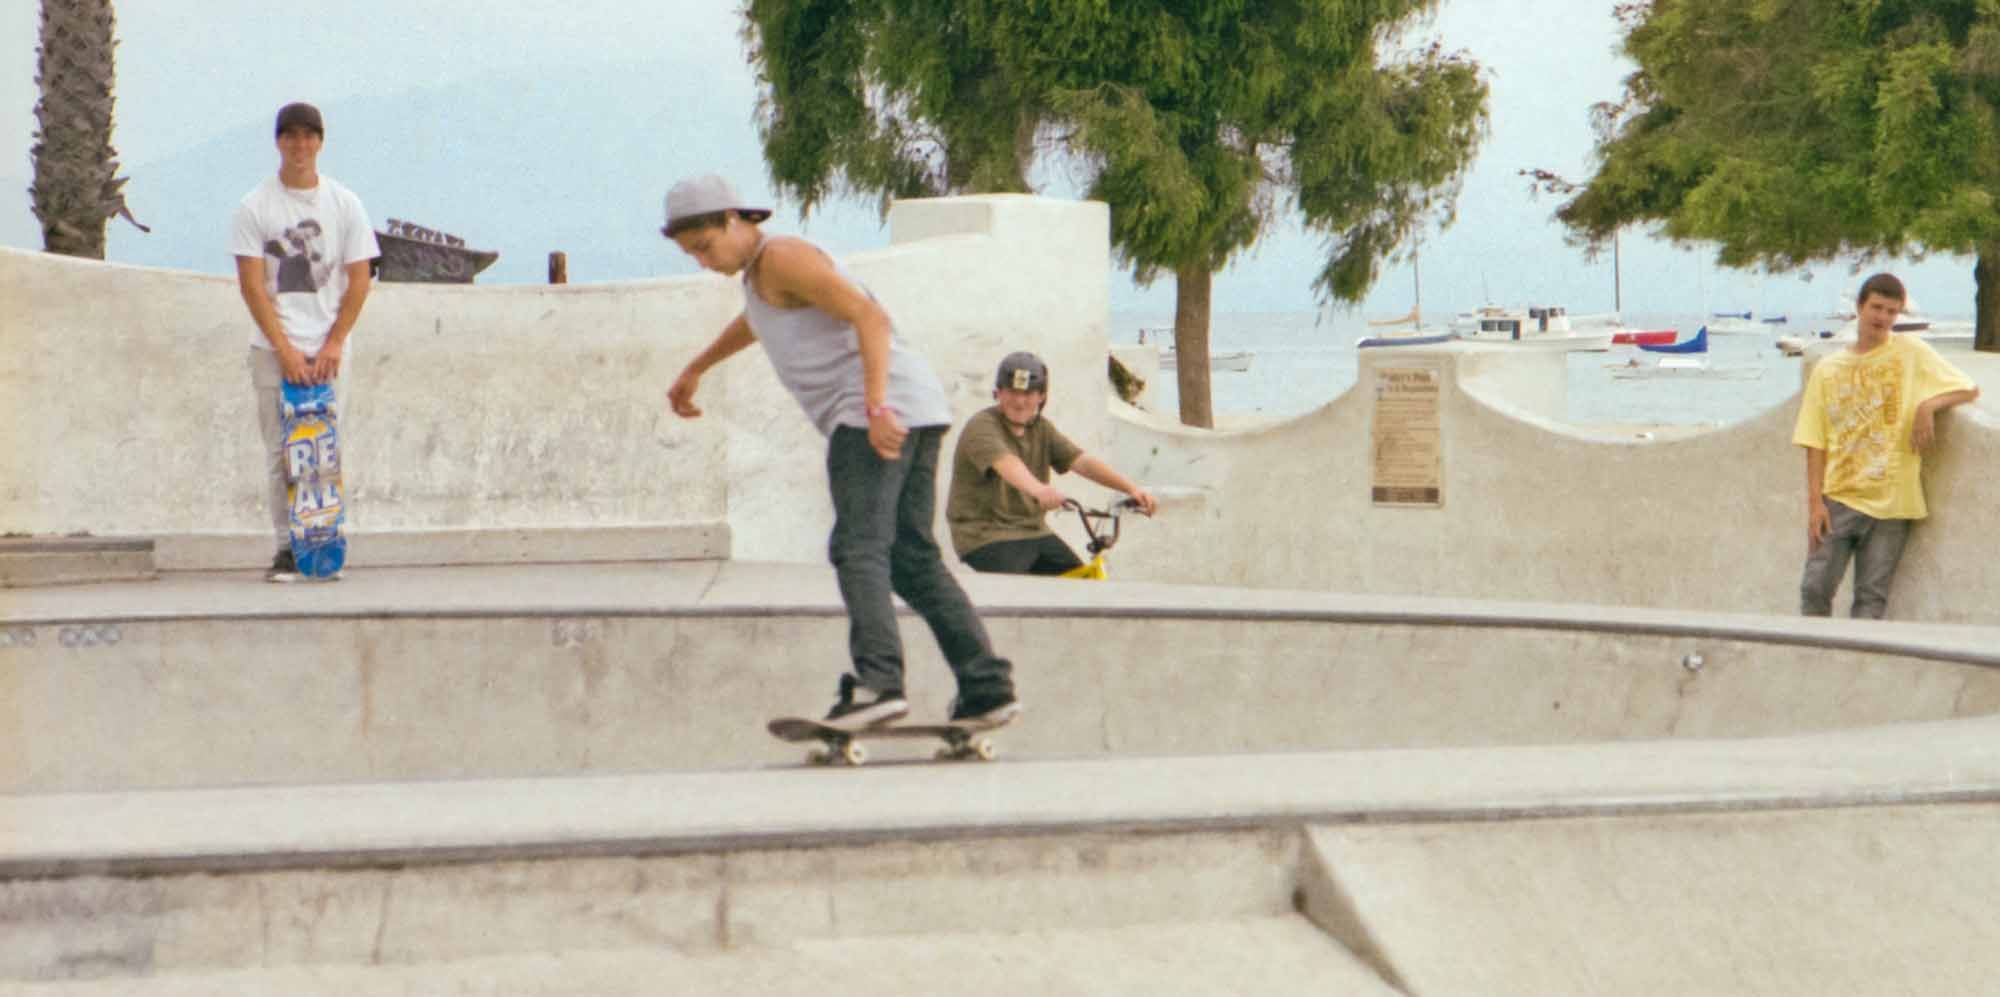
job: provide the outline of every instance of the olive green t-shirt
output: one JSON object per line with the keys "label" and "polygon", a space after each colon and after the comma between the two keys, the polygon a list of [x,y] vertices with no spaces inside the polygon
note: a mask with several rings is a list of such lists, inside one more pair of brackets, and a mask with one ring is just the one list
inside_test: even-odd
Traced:
{"label": "olive green t-shirt", "polygon": [[1065,474],[1083,452],[1044,418],[1037,418],[1020,438],[1013,435],[996,405],[969,418],[956,445],[946,511],[953,547],[961,557],[988,544],[1008,540],[1030,539],[1053,532],[1044,523],[1044,513],[1034,498],[1002,479],[992,465],[1007,453],[1018,457],[1038,480],[1049,482],[1052,471]]}

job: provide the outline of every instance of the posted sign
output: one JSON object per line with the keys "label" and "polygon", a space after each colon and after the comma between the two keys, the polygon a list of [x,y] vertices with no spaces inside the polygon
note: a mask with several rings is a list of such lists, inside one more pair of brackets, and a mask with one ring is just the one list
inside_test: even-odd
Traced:
{"label": "posted sign", "polygon": [[1428,507],[1442,506],[1442,480],[1440,394],[1441,371],[1434,367],[1377,367],[1375,373],[1372,431],[1373,461],[1371,484],[1372,501],[1377,505]]}

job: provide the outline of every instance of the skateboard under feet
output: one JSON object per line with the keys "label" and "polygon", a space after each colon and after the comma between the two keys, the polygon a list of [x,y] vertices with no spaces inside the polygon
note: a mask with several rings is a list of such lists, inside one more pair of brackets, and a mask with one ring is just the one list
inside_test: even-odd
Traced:
{"label": "skateboard under feet", "polygon": [[891,724],[854,731],[832,727],[822,722],[802,717],[785,717],[770,721],[766,728],[776,737],[789,743],[820,742],[807,755],[808,764],[858,766],[864,764],[869,755],[862,741],[891,738],[937,738],[944,742],[933,757],[943,761],[991,761],[997,753],[995,745],[984,733],[1003,725],[935,724]]}

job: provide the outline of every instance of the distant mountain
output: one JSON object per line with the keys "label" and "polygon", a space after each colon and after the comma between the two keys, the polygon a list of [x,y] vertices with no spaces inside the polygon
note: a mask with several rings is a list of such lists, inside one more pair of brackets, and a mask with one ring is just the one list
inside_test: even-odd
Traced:
{"label": "distant mountain", "polygon": [[[752,118],[756,94],[744,83],[691,91],[668,65],[634,64],[564,72],[559,80],[525,76],[323,104],[328,133],[320,169],[358,192],[378,230],[390,216],[459,235],[472,247],[499,251],[501,259],[478,279],[483,283],[542,283],[550,250],[565,251],[572,281],[602,281],[694,272],[694,265],[659,235],[665,190],[679,177],[712,170],[731,177],[749,198],[767,198],[769,187]],[[127,201],[152,234],[113,222],[108,257],[114,261],[219,273],[234,271],[226,241],[229,221],[242,196],[277,168],[269,121],[259,119],[165,160],[128,167]],[[794,211],[780,207],[779,223],[840,251],[880,245],[886,238],[872,204],[842,203],[820,210],[803,229]]]}

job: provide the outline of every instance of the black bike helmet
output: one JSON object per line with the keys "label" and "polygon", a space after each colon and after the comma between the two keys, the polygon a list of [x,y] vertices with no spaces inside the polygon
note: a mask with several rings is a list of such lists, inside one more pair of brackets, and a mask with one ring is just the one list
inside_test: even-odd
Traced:
{"label": "black bike helmet", "polygon": [[1034,354],[1029,352],[1015,352],[1006,356],[1001,362],[996,373],[995,389],[1010,389],[1020,391],[1039,391],[1046,394],[1048,390],[1049,374],[1046,364]]}

